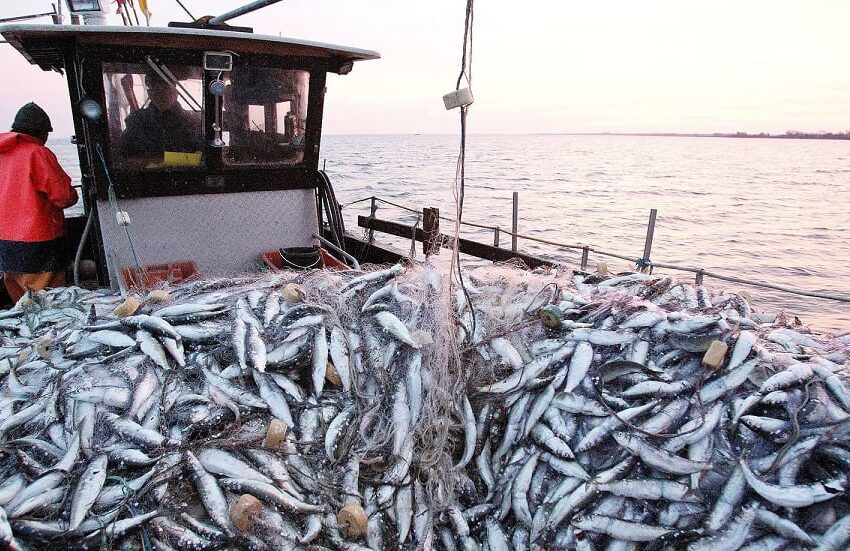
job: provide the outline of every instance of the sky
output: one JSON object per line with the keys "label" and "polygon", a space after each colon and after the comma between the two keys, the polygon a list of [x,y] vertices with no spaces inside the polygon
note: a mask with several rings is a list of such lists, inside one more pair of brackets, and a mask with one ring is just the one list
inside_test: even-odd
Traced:
{"label": "sky", "polygon": [[[470,133],[647,132],[841,132],[850,130],[850,2],[843,0],[762,0],[697,2],[678,0],[528,0],[524,1],[488,0],[475,3],[471,88],[476,100],[469,112],[468,127]],[[441,97],[454,89],[461,61],[465,0],[287,0],[231,21],[263,33],[378,50],[383,59],[358,63],[348,76],[329,76],[323,132],[330,134],[411,133],[457,133],[457,111],[445,111]],[[18,107],[31,100],[48,110],[58,137],[73,134],[64,78],[29,65],[10,45],[0,43],[0,129],[8,128]],[[155,26],[189,19],[175,0],[148,0]],[[181,0],[194,16],[216,15],[242,5],[249,0]],[[51,10],[49,1],[30,0],[23,2],[0,1],[0,18]]]}

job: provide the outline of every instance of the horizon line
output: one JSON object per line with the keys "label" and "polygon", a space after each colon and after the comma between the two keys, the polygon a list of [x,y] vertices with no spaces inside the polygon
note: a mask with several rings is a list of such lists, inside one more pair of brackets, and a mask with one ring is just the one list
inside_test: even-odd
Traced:
{"label": "horizon line", "polygon": [[[813,132],[791,131],[779,134],[775,134],[764,132],[759,133],[735,132],[660,132],[649,131],[629,132],[614,131],[530,132],[467,132],[468,135],[493,136],[505,135],[518,136],[621,136],[654,137],[699,137],[722,138],[750,138],[793,139],[850,139],[850,130],[835,132]],[[454,132],[323,132],[321,136],[413,136],[417,135],[436,136],[451,136],[458,135]],[[63,138],[54,135],[54,140]],[[63,137],[70,140],[73,135]]]}

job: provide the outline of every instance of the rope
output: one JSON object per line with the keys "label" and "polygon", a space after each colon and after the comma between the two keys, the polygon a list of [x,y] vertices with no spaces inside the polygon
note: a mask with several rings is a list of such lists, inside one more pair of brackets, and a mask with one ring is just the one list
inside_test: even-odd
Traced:
{"label": "rope", "polygon": [[[361,199],[357,200],[347,203],[341,205],[341,208],[345,208],[352,205],[372,200],[372,197],[368,197]],[[407,209],[406,207],[402,207],[400,208],[404,208],[408,210],[413,210],[411,209]],[[381,200],[382,199],[374,198],[377,200]]]}
{"label": "rope", "polygon": [[197,20],[189,11],[183,4],[180,0],[175,0],[180,7],[187,13],[192,21],[196,21]]}
{"label": "rope", "polygon": [[[457,273],[457,279],[472,316],[472,322],[471,333],[475,333],[477,320],[470,296],[463,280],[460,253],[459,238],[462,221],[465,192],[465,159],[466,137],[466,125],[468,105],[461,105],[460,110],[461,141],[456,170],[454,191],[456,202],[456,216],[453,243],[453,252],[450,273]],[[465,76],[470,89],[472,78],[472,46],[473,14],[474,0],[467,0],[465,16],[463,45],[462,49],[461,68],[456,84],[456,91],[460,88],[461,82]],[[450,285],[454,281],[450,278]],[[415,230],[413,234],[415,240]]]}
{"label": "rope", "polygon": [[[108,183],[108,196],[110,204],[113,208],[116,218],[116,223],[118,223],[117,218],[118,214],[121,210],[117,195],[115,192],[113,181],[100,142],[96,146],[96,151],[101,161]],[[137,273],[141,279],[141,284],[143,288],[145,287],[144,274],[140,260],[130,233],[128,225],[121,225],[124,229],[132,254]]]}

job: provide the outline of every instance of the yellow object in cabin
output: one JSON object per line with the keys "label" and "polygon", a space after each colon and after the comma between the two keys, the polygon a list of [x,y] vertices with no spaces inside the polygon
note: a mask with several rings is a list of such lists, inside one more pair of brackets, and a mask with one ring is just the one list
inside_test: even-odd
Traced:
{"label": "yellow object in cabin", "polygon": [[178,152],[164,151],[163,161],[160,163],[152,163],[147,166],[147,168],[162,168],[185,167],[197,167],[201,165],[202,157],[202,152]]}

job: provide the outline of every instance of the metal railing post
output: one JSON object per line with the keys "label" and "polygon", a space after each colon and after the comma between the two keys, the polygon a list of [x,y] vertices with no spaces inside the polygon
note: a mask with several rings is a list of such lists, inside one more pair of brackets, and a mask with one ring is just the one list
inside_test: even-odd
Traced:
{"label": "metal railing post", "polygon": [[[374,220],[376,216],[377,208],[377,198],[374,196],[371,197],[370,216],[369,216],[370,220]],[[374,234],[374,230],[370,228],[368,232],[368,241],[370,244],[373,242]]]}
{"label": "metal railing post", "polygon": [[493,244],[494,242],[494,247],[499,247],[500,245],[500,229],[497,225],[494,229],[494,239]]}
{"label": "metal railing post", "polygon": [[582,248],[581,265],[581,269],[582,271],[586,271],[588,263],[589,252],[589,248],[590,247],[586,246]]}
{"label": "metal railing post", "polygon": [[657,209],[651,209],[648,224],[643,255],[641,260],[644,264],[639,267],[641,272],[646,272],[650,268],[646,264],[650,262],[650,257],[652,244],[654,233],[657,211]]}
{"label": "metal railing post", "polygon": [[513,192],[513,201],[512,224],[512,252],[517,252],[517,239],[518,227],[518,192]]}

